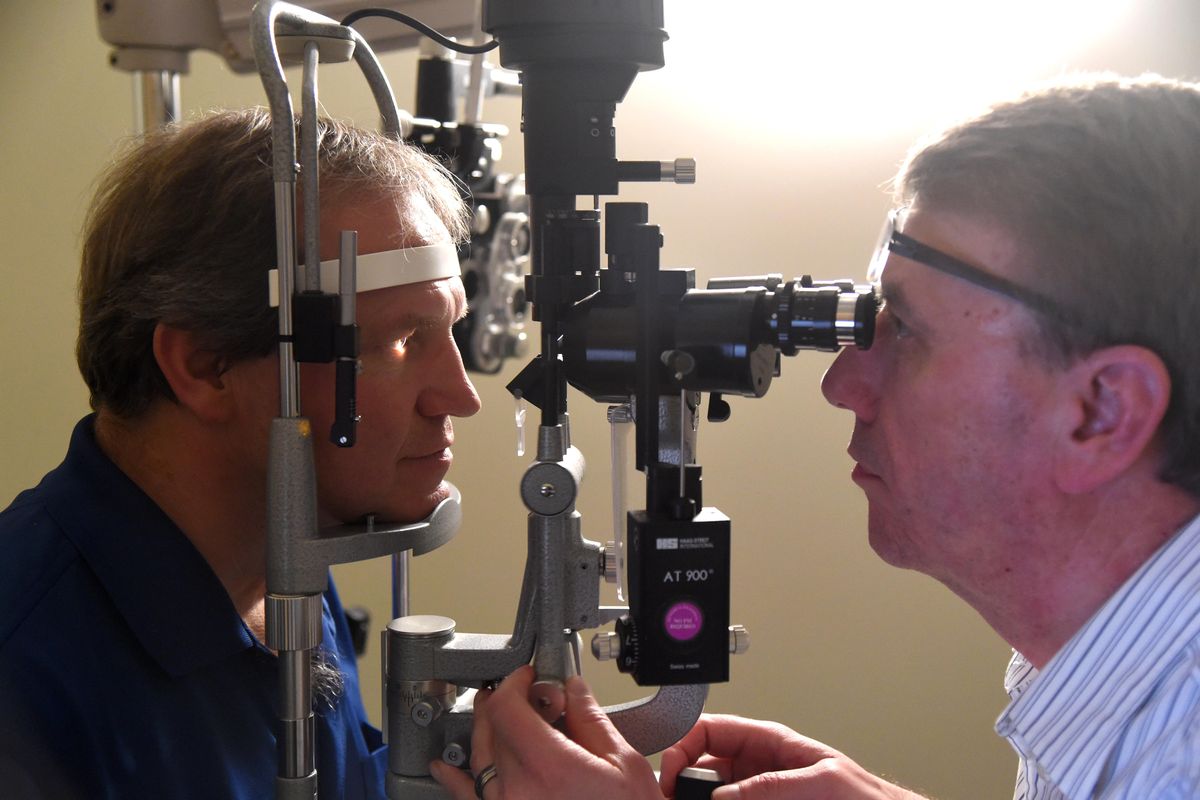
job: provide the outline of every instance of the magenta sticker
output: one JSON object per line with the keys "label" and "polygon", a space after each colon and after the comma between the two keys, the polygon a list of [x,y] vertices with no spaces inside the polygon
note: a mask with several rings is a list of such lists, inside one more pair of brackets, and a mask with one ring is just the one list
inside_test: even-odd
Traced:
{"label": "magenta sticker", "polygon": [[678,641],[689,641],[700,633],[703,622],[703,615],[699,607],[691,603],[685,602],[680,602],[671,607],[664,616],[664,628],[668,636]]}

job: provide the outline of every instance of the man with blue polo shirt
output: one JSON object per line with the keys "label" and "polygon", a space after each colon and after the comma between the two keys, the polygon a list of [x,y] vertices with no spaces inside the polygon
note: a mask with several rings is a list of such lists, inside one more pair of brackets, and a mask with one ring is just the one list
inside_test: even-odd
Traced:
{"label": "man with blue polo shirt", "polygon": [[[102,182],[88,219],[80,284],[81,321],[77,355],[95,412],[77,424],[63,463],[0,515],[0,796],[71,798],[261,798],[274,796],[278,663],[264,643],[267,435],[279,404],[276,315],[268,300],[268,270],[275,252],[270,115],[256,110],[222,113],[147,137],[113,166]],[[336,258],[338,230],[358,230],[360,253],[416,252],[445,268],[398,276],[357,297],[361,344],[358,445],[345,450],[314,436],[320,523],[354,522],[369,514],[397,523],[422,519],[446,496],[453,417],[474,414],[479,405],[450,333],[466,307],[453,244],[466,232],[458,192],[439,167],[411,147],[328,120],[321,136],[322,259]],[[324,599],[324,637],[313,679],[320,798],[382,798],[386,759],[379,732],[368,724],[358,692],[354,650],[333,583]],[[333,366],[305,364],[300,376],[303,411],[318,430],[328,430],[333,417]]]}

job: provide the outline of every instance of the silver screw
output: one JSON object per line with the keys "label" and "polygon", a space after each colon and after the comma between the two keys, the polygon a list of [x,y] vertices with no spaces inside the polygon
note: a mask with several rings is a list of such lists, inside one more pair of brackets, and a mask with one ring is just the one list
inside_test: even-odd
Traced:
{"label": "silver screw", "polygon": [[445,763],[455,767],[461,767],[465,765],[467,761],[467,754],[465,749],[460,744],[452,743],[446,746],[442,754],[442,758]]}
{"label": "silver screw", "polygon": [[426,701],[421,701],[413,705],[411,712],[411,718],[414,723],[421,727],[427,727],[433,720],[433,708],[431,704]]}
{"label": "silver screw", "polygon": [[673,179],[676,184],[694,184],[696,181],[696,161],[692,158],[678,158],[673,163]]}
{"label": "silver screw", "polygon": [[600,661],[605,661],[618,658],[620,654],[620,644],[619,637],[615,632],[598,633],[592,638],[591,645],[593,656]]}
{"label": "silver screw", "polygon": [[540,491],[541,496],[548,498],[554,496],[555,492],[555,488],[553,484],[547,483],[541,484]]}
{"label": "silver screw", "polygon": [[628,423],[633,421],[633,410],[629,404],[622,404],[608,407],[607,412],[608,421],[611,423]]}
{"label": "silver screw", "polygon": [[600,566],[606,582],[611,583],[616,583],[618,578],[618,556],[616,544],[613,540],[606,543],[600,554]]}
{"label": "silver screw", "polygon": [[737,624],[729,626],[729,653],[736,655],[740,655],[746,652],[750,646],[750,638],[747,630],[743,625]]}

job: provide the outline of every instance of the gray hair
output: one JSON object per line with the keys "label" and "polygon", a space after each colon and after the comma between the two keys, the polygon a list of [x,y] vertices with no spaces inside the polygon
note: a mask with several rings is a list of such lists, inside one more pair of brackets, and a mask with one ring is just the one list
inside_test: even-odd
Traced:
{"label": "gray hair", "polygon": [[316,706],[331,709],[335,708],[339,699],[344,694],[346,678],[340,666],[337,654],[323,644],[312,651],[311,669],[313,702]]}
{"label": "gray hair", "polygon": [[[259,108],[215,113],[190,124],[165,128],[140,140],[103,175],[86,223],[78,293],[81,317],[77,348],[78,365],[91,394],[91,404],[124,418],[138,417],[158,398],[175,399],[152,354],[153,331],[160,322],[194,333],[202,346],[229,364],[269,354],[277,343],[277,312],[268,305],[266,272],[276,265],[270,113]],[[404,200],[415,195],[427,202],[458,242],[466,236],[466,209],[448,171],[417,149],[384,136],[328,119],[321,121],[319,161],[323,197],[341,197],[354,192]]]}
{"label": "gray hair", "polygon": [[1107,345],[1136,344],[1154,351],[1165,363],[1173,383],[1170,403],[1160,429],[1165,448],[1160,477],[1200,497],[1200,339],[1193,330],[1200,315],[1200,86],[1148,75],[1133,80],[1094,75],[1065,81],[1001,105],[916,147],[894,182],[898,202],[983,217],[1003,227],[1020,245],[1021,280],[1055,298],[1079,317],[1074,323],[1038,315],[1037,351],[1052,362],[1065,363]]}

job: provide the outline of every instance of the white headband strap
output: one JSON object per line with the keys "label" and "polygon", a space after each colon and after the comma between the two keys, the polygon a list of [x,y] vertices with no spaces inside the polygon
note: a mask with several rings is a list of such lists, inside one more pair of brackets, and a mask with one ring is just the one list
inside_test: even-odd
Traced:
{"label": "white headband strap", "polygon": [[[356,257],[356,287],[358,293],[425,281],[460,276],[461,270],[455,245],[447,242],[425,246],[405,248],[362,255]],[[337,293],[339,284],[338,277],[339,260],[321,261],[320,268],[320,290],[327,293]],[[278,307],[278,269],[271,269],[268,276],[271,307]]]}

